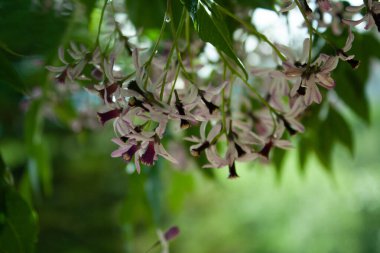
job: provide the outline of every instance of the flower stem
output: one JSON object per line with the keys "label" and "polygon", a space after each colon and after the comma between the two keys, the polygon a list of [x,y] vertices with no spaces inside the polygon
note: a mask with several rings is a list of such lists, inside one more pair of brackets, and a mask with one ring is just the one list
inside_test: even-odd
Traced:
{"label": "flower stem", "polygon": [[308,60],[307,67],[310,68],[312,57],[312,51],[313,33],[313,29],[312,25],[307,17],[307,15],[304,9],[299,1],[300,0],[295,0],[295,2],[303,17],[308,28],[308,30],[310,42],[309,50],[308,55]]}
{"label": "flower stem", "polygon": [[246,30],[253,34],[264,41],[270,46],[272,47],[272,48],[278,56],[282,61],[286,61],[286,58],[279,50],[266,36],[255,29],[252,25],[237,17],[232,13],[228,10],[216,3],[215,3],[220,10],[225,14],[230,17],[244,26]]}
{"label": "flower stem", "polygon": [[101,14],[99,22],[97,34],[95,48],[98,46],[99,46],[100,42],[100,38],[101,26],[102,25],[105,11],[106,8],[108,3],[108,0],[105,0],[104,3],[103,8],[102,6]]}

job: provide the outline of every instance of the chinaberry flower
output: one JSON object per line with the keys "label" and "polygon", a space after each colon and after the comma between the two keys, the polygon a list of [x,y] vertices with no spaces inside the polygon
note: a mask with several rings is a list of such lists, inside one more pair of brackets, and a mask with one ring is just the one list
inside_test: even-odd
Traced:
{"label": "chinaberry flower", "polygon": [[128,163],[134,155],[135,168],[139,174],[141,170],[140,166],[140,162],[145,165],[152,166],[158,158],[158,154],[173,163],[177,163],[176,159],[169,154],[165,149],[161,143],[157,135],[153,132],[146,132],[142,131],[140,132],[132,133],[126,136],[119,138],[115,138],[111,140],[120,147],[111,154],[112,157],[120,157]]}
{"label": "chinaberry flower", "polygon": [[[296,79],[296,83],[293,87],[290,94],[293,98],[296,95],[304,96],[304,103],[308,106],[314,102],[317,103],[321,103],[322,97],[317,85],[317,84],[327,89],[332,89],[335,85],[335,81],[331,77],[331,73],[336,67],[338,63],[339,59],[337,56],[329,56],[322,53],[313,64],[308,64],[296,61],[295,62],[287,61],[283,64],[284,66],[284,72],[286,76],[290,79]],[[309,49],[310,45],[310,41],[307,39],[305,39],[304,44],[304,55]]]}
{"label": "chinaberry flower", "polygon": [[196,143],[190,147],[190,151],[192,155],[196,157],[200,155],[203,151],[207,150],[211,145],[213,145],[214,138],[219,134],[222,128],[223,127],[219,124],[214,125],[206,137],[206,129],[208,122],[206,121],[202,123],[200,127],[200,138],[193,136],[185,138],[185,140]]}
{"label": "chinaberry flower", "polygon": [[260,155],[266,160],[270,159],[269,158],[270,151],[275,147],[283,149],[288,149],[292,148],[292,143],[289,141],[281,138],[283,134],[285,129],[283,125],[278,125],[276,129],[275,133],[268,137],[265,144],[259,152]]}

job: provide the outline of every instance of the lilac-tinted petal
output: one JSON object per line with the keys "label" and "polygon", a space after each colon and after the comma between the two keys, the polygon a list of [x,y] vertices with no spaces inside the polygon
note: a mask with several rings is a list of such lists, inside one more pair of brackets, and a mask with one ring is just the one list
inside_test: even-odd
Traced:
{"label": "lilac-tinted petal", "polygon": [[124,146],[125,147],[120,147],[120,148],[116,150],[111,153],[111,157],[120,157],[126,152],[130,149],[130,147]]}
{"label": "lilac-tinted petal", "polygon": [[280,11],[281,13],[290,11],[291,10],[295,8],[296,6],[296,4],[297,3],[293,2],[292,3],[280,9]]}
{"label": "lilac-tinted petal", "polygon": [[208,160],[214,168],[220,168],[225,166],[228,165],[228,161],[222,158],[218,155],[217,154],[215,147],[216,146],[209,147],[211,148],[206,149],[206,156]]}
{"label": "lilac-tinted petal", "polygon": [[125,146],[125,142],[124,142],[119,138],[112,138],[111,141],[120,146]]}
{"label": "lilac-tinted petal", "polygon": [[192,137],[185,137],[184,140],[197,143],[201,142],[202,140],[195,136],[190,136]]}
{"label": "lilac-tinted petal", "polygon": [[242,162],[247,162],[252,161],[258,158],[259,157],[258,153],[247,153],[242,156],[238,158],[237,157],[237,161]]}
{"label": "lilac-tinted petal", "polygon": [[207,140],[210,142],[219,134],[222,128],[221,124],[216,124],[210,131],[207,137]]}
{"label": "lilac-tinted petal", "polygon": [[368,17],[366,18],[367,22],[367,25],[365,27],[366,30],[368,30],[372,28],[375,24],[375,21],[372,15],[368,14],[364,17]]}
{"label": "lilac-tinted petal", "polygon": [[349,27],[349,34],[346,41],[345,46],[341,49],[345,52],[349,51],[351,49],[353,41],[354,41],[354,35]]}
{"label": "lilac-tinted petal", "polygon": [[291,142],[287,140],[274,140],[274,146],[284,149],[289,149],[293,148],[293,146]]}
{"label": "lilac-tinted petal", "polygon": [[358,12],[366,6],[363,4],[362,5],[356,6],[350,6],[346,7],[346,8],[345,10],[349,12],[354,12],[354,13]]}
{"label": "lilac-tinted petal", "polygon": [[335,81],[331,77],[327,75],[321,74],[318,73],[316,76],[319,82],[319,84],[327,89],[331,89],[331,88],[335,87]]}
{"label": "lilac-tinted petal", "polygon": [[288,123],[290,124],[293,129],[301,133],[305,132],[304,131],[304,126],[298,121],[292,118],[288,118],[290,119],[287,119]]}
{"label": "lilac-tinted petal", "polygon": [[64,57],[64,49],[63,47],[59,47],[58,54],[58,56],[61,62],[65,64],[68,64]]}
{"label": "lilac-tinted petal", "polygon": [[155,130],[156,133],[159,138],[163,138],[163,135],[166,129],[167,123],[168,123],[168,119],[166,118],[161,118],[159,122],[159,124],[157,128]]}
{"label": "lilac-tinted petal", "polygon": [[366,20],[366,17],[364,17],[360,19],[355,21],[353,20],[342,19],[342,22],[348,25],[350,25],[354,26],[358,25]]}
{"label": "lilac-tinted petal", "polygon": [[315,83],[311,83],[313,84],[309,84],[306,90],[305,99],[305,103],[307,106],[311,105],[313,101],[319,104],[321,103],[322,99],[322,97],[318,88]]}
{"label": "lilac-tinted petal", "polygon": [[135,156],[135,160],[134,158],[135,163],[135,167],[138,174],[140,174],[141,170],[139,158],[138,156]]}
{"label": "lilac-tinted petal", "polygon": [[325,63],[322,67],[320,72],[325,73],[329,73],[336,68],[339,61],[339,57],[335,56],[333,57],[329,57]]}
{"label": "lilac-tinted petal", "polygon": [[206,133],[205,135],[206,127],[208,122],[206,121],[205,121],[201,123],[200,130],[200,135],[202,140],[206,140]]}
{"label": "lilac-tinted petal", "polygon": [[46,66],[45,68],[49,71],[55,73],[62,73],[66,68],[66,66]]}
{"label": "lilac-tinted petal", "polygon": [[225,155],[225,159],[226,159],[229,166],[233,166],[232,165],[237,157],[238,157],[238,153],[236,149],[233,141],[230,141],[228,144],[228,148],[226,153]]}
{"label": "lilac-tinted petal", "polygon": [[178,161],[172,156],[168,153],[162,145],[163,144],[155,144],[157,154],[161,155],[163,157],[167,160],[173,163],[178,164]]}
{"label": "lilac-tinted petal", "polygon": [[308,38],[304,39],[303,44],[303,49],[302,54],[300,60],[302,62],[307,62],[309,54],[310,44],[310,40],[311,39]]}

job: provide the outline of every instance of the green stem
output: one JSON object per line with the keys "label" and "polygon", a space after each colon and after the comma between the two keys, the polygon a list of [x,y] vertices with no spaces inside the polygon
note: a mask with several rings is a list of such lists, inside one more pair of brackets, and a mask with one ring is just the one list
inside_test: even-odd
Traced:
{"label": "green stem", "polygon": [[310,68],[312,57],[312,49],[313,33],[313,29],[312,25],[307,17],[307,15],[300,2],[298,1],[300,0],[295,0],[296,4],[302,15],[308,28],[310,43],[308,55],[308,60],[307,67]]}
{"label": "green stem", "polygon": [[253,34],[264,41],[270,46],[272,47],[272,48],[278,56],[282,61],[286,61],[287,60],[286,58],[279,50],[266,36],[255,29],[252,25],[237,17],[232,13],[228,10],[216,3],[215,3],[220,10],[225,14],[230,17],[244,26],[246,30]]}
{"label": "green stem", "polygon": [[[182,30],[183,25],[184,21],[185,11],[185,7],[183,7],[182,13],[177,32],[175,31],[174,24],[172,24],[171,29],[172,27],[172,31],[174,38],[173,43],[168,56],[166,64],[164,70],[164,75],[161,88],[160,95],[160,101],[164,100],[163,99],[164,90],[167,76],[169,67],[170,67],[173,54],[175,49],[178,51],[177,42]],[[172,16],[171,9],[170,7],[168,15],[169,15],[170,19],[172,19]]]}
{"label": "green stem", "polygon": [[100,46],[100,38],[101,26],[103,21],[105,10],[107,6],[108,2],[108,0],[105,0],[104,3],[103,8],[102,6],[101,14],[99,22],[97,34],[95,48],[98,46]]}
{"label": "green stem", "polygon": [[170,105],[170,100],[171,102],[172,95],[174,91],[176,82],[178,78],[180,70],[180,66],[178,64],[177,68],[174,81],[173,82],[173,83],[169,97],[167,103],[168,104]]}

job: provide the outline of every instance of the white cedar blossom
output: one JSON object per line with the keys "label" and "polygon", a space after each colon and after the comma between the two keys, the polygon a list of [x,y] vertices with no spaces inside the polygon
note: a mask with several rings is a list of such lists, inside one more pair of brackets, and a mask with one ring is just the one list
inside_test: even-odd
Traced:
{"label": "white cedar blossom", "polygon": [[332,89],[335,85],[335,81],[330,77],[331,73],[337,66],[339,58],[335,56],[329,56],[325,54],[321,54],[312,64],[308,65],[305,59],[310,46],[310,40],[305,38],[304,42],[303,53],[300,61],[295,61],[293,55],[288,53],[284,50],[282,50],[288,57],[287,61],[283,63],[284,72],[288,79],[296,79],[296,82],[290,93],[291,97],[298,95],[303,96],[305,104],[308,106],[314,102],[319,104],[322,100],[322,96],[318,88],[317,84],[327,89]]}

